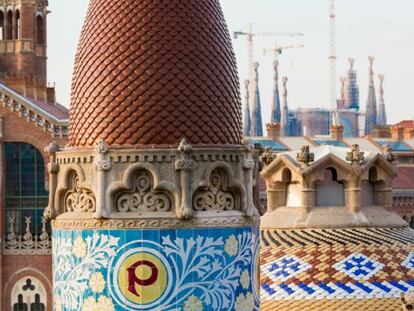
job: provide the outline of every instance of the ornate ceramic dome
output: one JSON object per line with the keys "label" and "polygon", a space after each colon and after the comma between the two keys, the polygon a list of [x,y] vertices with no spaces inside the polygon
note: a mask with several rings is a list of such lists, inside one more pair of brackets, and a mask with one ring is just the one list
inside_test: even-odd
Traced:
{"label": "ornate ceramic dome", "polygon": [[242,135],[240,96],[235,57],[222,11],[218,0],[201,0],[197,1],[177,0],[164,1],[156,0],[120,0],[108,2],[104,0],[91,0],[78,48],[72,85],[69,143],[72,147],[92,146],[101,138],[109,145],[176,145],[185,137],[192,145],[231,144],[240,144]]}

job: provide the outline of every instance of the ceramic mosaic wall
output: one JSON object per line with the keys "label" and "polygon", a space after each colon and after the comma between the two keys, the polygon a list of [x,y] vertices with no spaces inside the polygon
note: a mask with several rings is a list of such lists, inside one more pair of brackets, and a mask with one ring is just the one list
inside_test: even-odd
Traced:
{"label": "ceramic mosaic wall", "polygon": [[86,311],[143,310],[183,310],[187,311],[212,310],[230,310],[243,311],[258,310],[258,296],[257,291],[259,280],[256,267],[258,263],[258,229],[244,228],[228,228],[224,229],[176,229],[154,230],[54,230],[53,237],[54,293],[55,310]]}

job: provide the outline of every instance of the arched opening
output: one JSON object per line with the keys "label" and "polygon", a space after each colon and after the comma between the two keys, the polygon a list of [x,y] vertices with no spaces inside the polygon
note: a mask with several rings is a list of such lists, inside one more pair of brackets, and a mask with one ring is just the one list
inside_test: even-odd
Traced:
{"label": "arched opening", "polygon": [[44,21],[42,17],[41,16],[37,16],[36,21],[36,40],[37,44],[45,44],[45,32]]}
{"label": "arched opening", "polygon": [[29,144],[13,142],[14,143],[5,143],[5,155],[6,159],[5,168],[5,212],[6,234],[15,233],[13,234],[23,236],[30,233],[33,239],[40,236],[45,228],[50,233],[49,227],[45,227],[42,218],[44,209],[48,203],[48,193],[45,187],[45,167],[43,158],[40,152],[33,146]]}
{"label": "arched opening", "polygon": [[193,208],[197,211],[201,212],[210,211],[220,211],[241,210],[240,197],[239,193],[234,188],[230,186],[230,182],[227,170],[223,168],[215,168],[210,175],[208,185],[200,187],[195,193],[193,197]]}
{"label": "arched opening", "polygon": [[292,183],[292,174],[290,170],[286,168],[285,168],[282,173],[282,182],[284,183],[286,194],[285,202],[285,206],[290,207],[300,207],[301,205],[301,192],[300,187],[298,183]]}
{"label": "arched opening", "polygon": [[361,205],[362,207],[373,206],[375,205],[375,184],[378,180],[378,173],[376,168],[374,167],[373,167],[369,169],[368,180],[363,180],[361,183]]}
{"label": "arched opening", "polygon": [[8,40],[12,40],[13,38],[13,13],[11,10],[7,12],[7,17],[6,15],[7,22],[6,20],[5,39]]}
{"label": "arched opening", "polygon": [[332,207],[345,206],[344,185],[342,182],[338,181],[338,174],[336,168],[330,167],[324,170],[323,180],[316,182],[316,207]]}
{"label": "arched opening", "polygon": [[4,40],[5,33],[4,32],[4,14],[1,10],[0,13],[0,40]]}
{"label": "arched opening", "polygon": [[47,293],[44,284],[40,280],[35,277],[31,275],[26,275],[28,276],[23,277],[14,284],[10,294],[11,295],[10,299],[11,309],[9,310],[46,310],[47,304]]}
{"label": "arched opening", "polygon": [[21,36],[21,25],[20,14],[19,10],[16,10],[15,14],[15,18],[14,39],[19,40]]}

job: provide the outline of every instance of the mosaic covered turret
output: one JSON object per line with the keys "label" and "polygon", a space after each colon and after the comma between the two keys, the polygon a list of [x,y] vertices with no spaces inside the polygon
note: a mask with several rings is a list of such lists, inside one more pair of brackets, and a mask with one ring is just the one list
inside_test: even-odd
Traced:
{"label": "mosaic covered turret", "polygon": [[218,0],[185,1],[131,0],[117,1],[91,0],[78,47],[72,88],[70,142],[64,149],[50,145],[50,197],[46,215],[52,219],[53,234],[54,304],[56,310],[258,310],[258,215],[253,197],[253,182],[256,178],[256,153],[250,146],[241,144],[242,134],[241,109],[236,66],[228,32]]}
{"label": "mosaic covered turret", "polygon": [[393,310],[402,310],[401,296],[414,291],[414,232],[403,219],[392,211],[392,182],[397,172],[396,157],[388,146],[381,153],[361,151],[357,144],[349,148],[328,146],[312,148],[305,146],[298,152],[288,152],[267,156],[271,161],[264,161],[265,166],[261,173],[266,182],[268,197],[268,209],[261,222],[261,310]]}

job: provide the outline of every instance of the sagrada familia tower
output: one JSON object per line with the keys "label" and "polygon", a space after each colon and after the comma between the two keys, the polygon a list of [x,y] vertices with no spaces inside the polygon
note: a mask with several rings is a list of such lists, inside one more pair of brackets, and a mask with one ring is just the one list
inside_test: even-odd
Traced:
{"label": "sagrada familia tower", "polygon": [[78,47],[72,87],[69,144],[62,150],[55,144],[49,145],[50,197],[47,215],[53,219],[54,310],[229,310],[258,308],[258,257],[259,219],[254,203],[253,185],[257,169],[252,148],[242,144],[242,113],[235,57],[219,0],[183,1],[119,1],[91,0]]}

